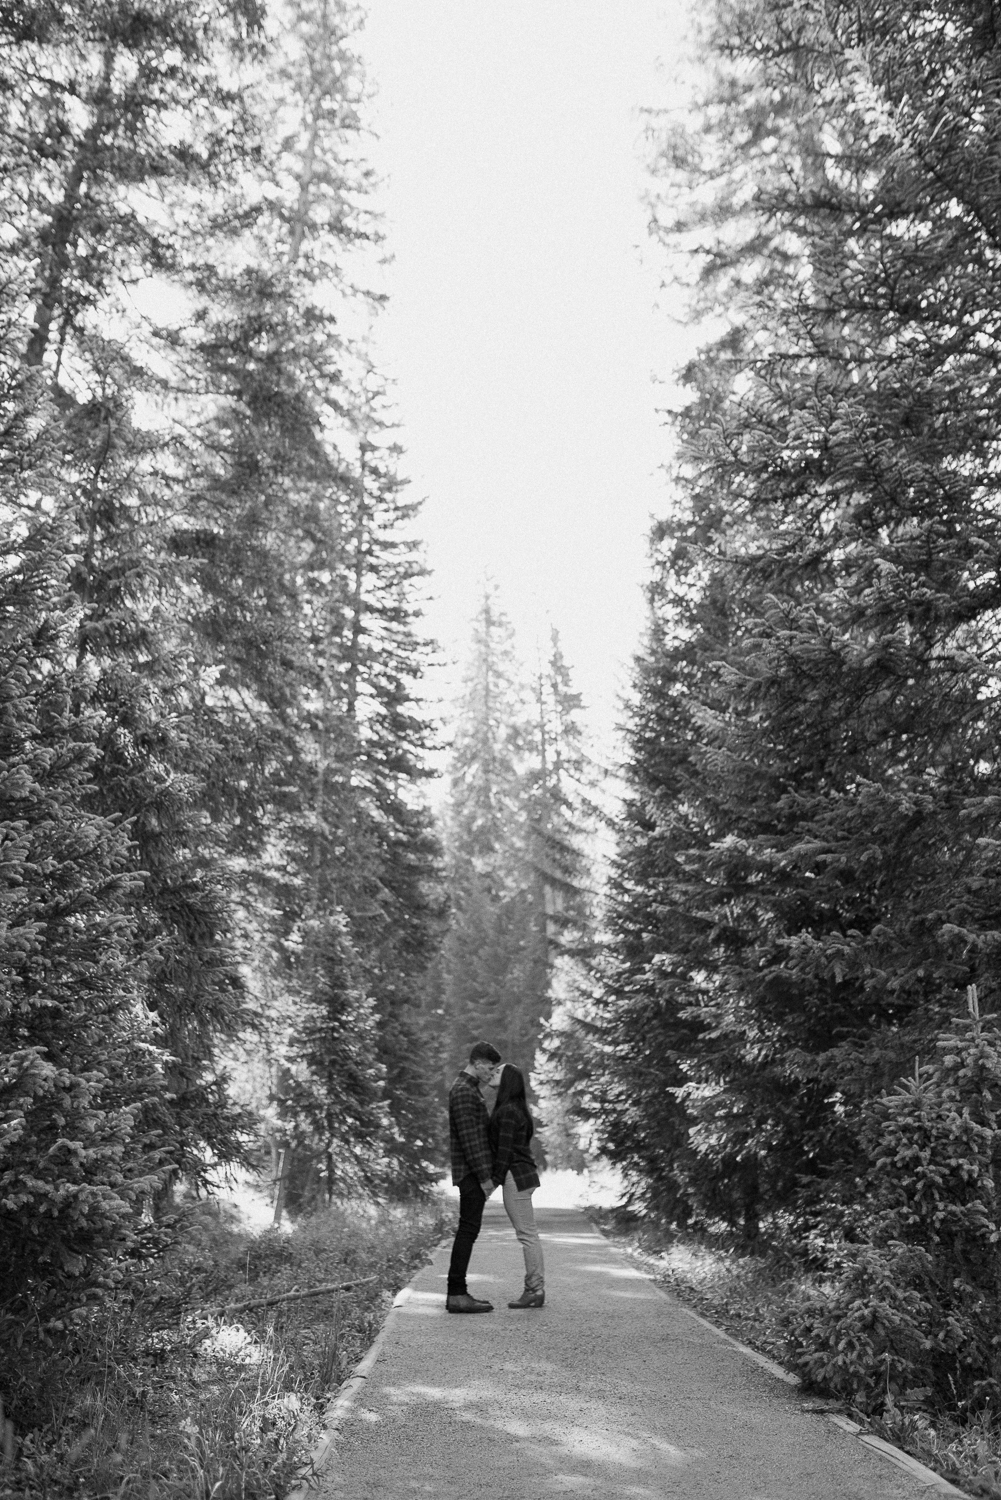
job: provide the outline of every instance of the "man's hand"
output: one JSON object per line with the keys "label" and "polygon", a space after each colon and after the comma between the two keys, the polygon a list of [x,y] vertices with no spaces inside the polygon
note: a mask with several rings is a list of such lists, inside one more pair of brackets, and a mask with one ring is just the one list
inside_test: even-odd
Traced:
{"label": "man's hand", "polygon": [[496,1186],[492,1179],[483,1179],[481,1182],[481,1187],[484,1193],[485,1197],[489,1198]]}

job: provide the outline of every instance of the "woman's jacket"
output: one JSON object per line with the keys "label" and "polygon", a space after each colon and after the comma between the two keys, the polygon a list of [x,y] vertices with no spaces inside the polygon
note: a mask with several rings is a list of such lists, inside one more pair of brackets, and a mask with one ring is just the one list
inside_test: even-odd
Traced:
{"label": "woman's jacket", "polygon": [[489,1138],[493,1159],[492,1175],[495,1183],[502,1186],[509,1170],[518,1191],[540,1186],[540,1179],[529,1144],[532,1131],[527,1114],[513,1101],[508,1101],[495,1109],[489,1123]]}

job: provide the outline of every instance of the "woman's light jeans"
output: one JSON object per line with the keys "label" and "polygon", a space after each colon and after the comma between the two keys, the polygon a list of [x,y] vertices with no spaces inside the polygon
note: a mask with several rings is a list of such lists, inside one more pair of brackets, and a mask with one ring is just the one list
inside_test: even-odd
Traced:
{"label": "woman's light jeans", "polygon": [[512,1173],[508,1171],[503,1186],[503,1202],[523,1252],[525,1264],[525,1290],[532,1292],[542,1292],[544,1288],[544,1260],[538,1230],[535,1224],[532,1201],[533,1187],[522,1190],[517,1190]]}

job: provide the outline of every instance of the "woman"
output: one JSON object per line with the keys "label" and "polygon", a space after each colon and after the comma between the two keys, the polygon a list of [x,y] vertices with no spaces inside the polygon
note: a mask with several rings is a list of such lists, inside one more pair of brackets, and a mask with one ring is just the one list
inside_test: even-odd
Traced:
{"label": "woman", "polygon": [[544,1267],[542,1249],[534,1219],[532,1193],[541,1183],[529,1145],[534,1127],[527,1105],[524,1076],[518,1068],[506,1063],[500,1070],[496,1099],[489,1127],[489,1137],[493,1160],[493,1181],[502,1185],[504,1205],[523,1250],[525,1265],[525,1283],[521,1297],[508,1303],[509,1308],[541,1308],[544,1303]]}

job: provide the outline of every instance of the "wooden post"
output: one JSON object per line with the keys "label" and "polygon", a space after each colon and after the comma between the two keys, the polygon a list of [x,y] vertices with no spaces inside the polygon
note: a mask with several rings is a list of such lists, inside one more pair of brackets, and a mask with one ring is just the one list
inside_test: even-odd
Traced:
{"label": "wooden post", "polygon": [[287,1171],[291,1153],[289,1147],[280,1147],[278,1153],[278,1166],[275,1180],[277,1189],[276,1194],[273,1221],[273,1227],[278,1227],[281,1222],[284,1206]]}

